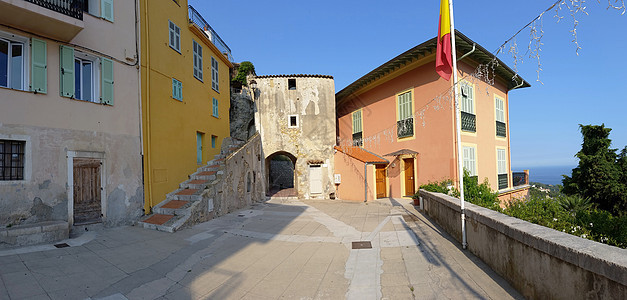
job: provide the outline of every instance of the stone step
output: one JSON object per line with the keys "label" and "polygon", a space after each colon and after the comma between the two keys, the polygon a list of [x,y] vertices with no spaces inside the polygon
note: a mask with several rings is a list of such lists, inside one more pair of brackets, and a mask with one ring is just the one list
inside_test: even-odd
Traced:
{"label": "stone step", "polygon": [[191,201],[177,200],[165,200],[158,204],[157,206],[153,207],[153,212],[158,214],[171,215],[176,215],[180,216],[184,215],[188,215],[192,212],[189,209],[192,203]]}
{"label": "stone step", "polygon": [[179,215],[179,216],[164,214],[154,214],[143,217],[143,219],[138,222],[138,225],[143,227],[147,229],[169,232],[171,233],[182,227],[189,217],[185,215]]}
{"label": "stone step", "polygon": [[192,174],[190,177],[190,179],[195,180],[204,180],[208,181],[213,180],[215,179],[218,172],[222,172],[220,171],[202,171]]}
{"label": "stone step", "polygon": [[193,189],[202,190],[206,188],[209,184],[209,180],[199,179],[190,179],[180,184],[179,187],[183,189]]}
{"label": "stone step", "polygon": [[204,190],[205,189],[177,189],[177,190],[171,193],[167,194],[166,200],[178,200],[193,201],[197,201],[201,199],[201,195]]}

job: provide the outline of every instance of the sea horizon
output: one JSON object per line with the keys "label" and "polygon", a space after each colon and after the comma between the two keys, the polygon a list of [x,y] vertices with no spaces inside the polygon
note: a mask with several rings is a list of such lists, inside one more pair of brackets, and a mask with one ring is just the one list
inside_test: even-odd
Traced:
{"label": "sea horizon", "polygon": [[536,166],[521,168],[514,168],[515,170],[528,169],[529,171],[529,182],[536,182],[553,185],[562,184],[563,175],[571,176],[572,172],[572,169],[576,167],[576,165],[563,165],[559,166]]}

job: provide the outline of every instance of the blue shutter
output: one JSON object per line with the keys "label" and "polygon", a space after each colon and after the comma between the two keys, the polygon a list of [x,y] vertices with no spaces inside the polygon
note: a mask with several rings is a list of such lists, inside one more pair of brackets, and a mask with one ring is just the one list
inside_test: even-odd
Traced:
{"label": "blue shutter", "polygon": [[74,49],[63,45],[60,45],[60,92],[61,96],[66,97],[74,98],[75,97],[74,58]]}
{"label": "blue shutter", "polygon": [[31,69],[31,91],[46,94],[47,92],[47,45],[45,41],[33,38],[31,40],[31,56],[32,60]]}
{"label": "blue shutter", "polygon": [[113,0],[101,0],[101,15],[103,19],[113,22],[114,20],[114,15]]}
{"label": "blue shutter", "polygon": [[102,81],[101,94],[101,103],[109,105],[113,105],[114,97],[114,86],[113,67],[113,63],[111,59],[101,58],[101,77]]}

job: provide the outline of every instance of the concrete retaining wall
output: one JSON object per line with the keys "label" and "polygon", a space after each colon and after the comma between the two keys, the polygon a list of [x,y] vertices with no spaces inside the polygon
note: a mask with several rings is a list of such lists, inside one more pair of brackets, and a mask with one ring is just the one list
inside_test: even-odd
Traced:
{"label": "concrete retaining wall", "polygon": [[[627,250],[599,243],[537,225],[468,203],[465,208],[468,250],[480,258],[508,281],[528,299],[627,299]],[[425,212],[458,241],[461,241],[461,213],[459,199],[437,193],[432,193],[420,190]]]}

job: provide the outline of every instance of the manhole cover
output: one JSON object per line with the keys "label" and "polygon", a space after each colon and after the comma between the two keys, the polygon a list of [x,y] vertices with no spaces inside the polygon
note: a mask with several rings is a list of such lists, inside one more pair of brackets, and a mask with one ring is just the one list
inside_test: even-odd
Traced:
{"label": "manhole cover", "polygon": [[53,245],[57,248],[62,248],[69,247],[71,246],[66,243],[61,243],[59,244],[58,244]]}
{"label": "manhole cover", "polygon": [[358,241],[356,242],[352,242],[352,249],[371,249],[372,247],[371,242],[369,241]]}

